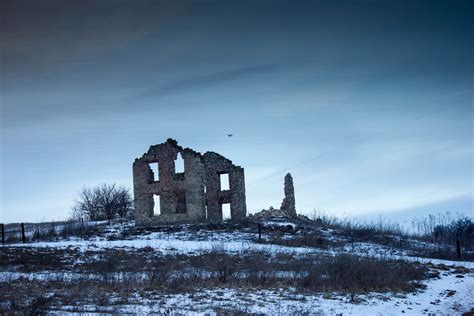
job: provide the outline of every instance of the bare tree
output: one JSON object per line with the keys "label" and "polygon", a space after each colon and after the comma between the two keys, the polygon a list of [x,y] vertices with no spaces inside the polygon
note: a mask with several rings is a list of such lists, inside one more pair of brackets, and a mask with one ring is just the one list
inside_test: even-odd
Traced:
{"label": "bare tree", "polygon": [[98,220],[101,216],[97,198],[95,195],[94,190],[90,188],[85,187],[79,191],[77,201],[76,199],[72,208],[73,212],[73,217],[78,218],[86,218],[90,220]]}
{"label": "bare tree", "polygon": [[122,189],[117,192],[116,201],[116,211],[117,215],[121,218],[124,218],[131,215],[133,210],[133,200],[130,193],[128,189]]}
{"label": "bare tree", "polygon": [[118,186],[115,184],[104,184],[91,188],[85,187],[79,191],[79,195],[72,208],[73,212],[73,217],[80,218],[85,218],[91,220],[111,220],[118,217],[123,218],[131,215],[133,208],[133,201],[129,189],[122,186]]}

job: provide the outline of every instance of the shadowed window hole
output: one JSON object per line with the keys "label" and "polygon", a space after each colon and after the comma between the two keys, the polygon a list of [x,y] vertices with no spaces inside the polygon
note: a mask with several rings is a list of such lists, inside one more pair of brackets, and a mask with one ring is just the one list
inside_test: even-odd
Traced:
{"label": "shadowed window hole", "polygon": [[178,191],[174,194],[176,194],[176,213],[182,214],[187,212],[186,203],[186,192],[184,191]]}

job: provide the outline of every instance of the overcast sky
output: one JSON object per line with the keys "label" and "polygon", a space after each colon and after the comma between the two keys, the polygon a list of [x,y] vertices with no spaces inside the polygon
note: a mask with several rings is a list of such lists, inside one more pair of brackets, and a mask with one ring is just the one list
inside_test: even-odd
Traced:
{"label": "overcast sky", "polygon": [[132,161],[154,145],[173,137],[181,145],[202,152],[209,150],[219,152],[245,168],[248,212],[255,212],[271,205],[279,208],[283,194],[283,176],[290,171],[294,177],[297,211],[310,215],[317,209],[340,216],[405,214],[405,218],[446,211],[473,214],[473,144],[474,2],[470,1],[159,1],[34,1],[6,0],[0,2],[1,104],[1,197],[0,222],[49,220],[67,218],[78,190],[85,186],[114,182],[132,187]]}

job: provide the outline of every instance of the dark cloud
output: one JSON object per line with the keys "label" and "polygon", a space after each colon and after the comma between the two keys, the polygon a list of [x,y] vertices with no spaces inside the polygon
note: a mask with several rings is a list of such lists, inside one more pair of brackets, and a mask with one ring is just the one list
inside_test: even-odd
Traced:
{"label": "dark cloud", "polygon": [[148,89],[134,98],[139,98],[137,99],[146,98],[157,97],[185,92],[193,90],[203,89],[249,77],[252,76],[259,75],[275,71],[279,66],[276,64],[262,64],[260,65],[246,66],[198,76],[169,82],[157,87]]}
{"label": "dark cloud", "polygon": [[59,68],[66,64],[76,64],[81,61],[93,59],[100,55],[124,46],[151,33],[158,32],[162,21],[172,19],[184,12],[186,8],[159,1],[112,1],[108,0],[100,1],[63,1],[53,0],[39,1],[7,0],[0,3],[0,15],[2,23],[0,29],[0,49],[7,75],[12,75],[30,73],[37,71],[46,71]]}

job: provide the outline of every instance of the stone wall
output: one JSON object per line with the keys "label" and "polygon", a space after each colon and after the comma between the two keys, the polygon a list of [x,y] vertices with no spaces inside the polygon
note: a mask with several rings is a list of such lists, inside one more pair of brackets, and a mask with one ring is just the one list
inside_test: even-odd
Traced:
{"label": "stone wall", "polygon": [[[230,203],[231,217],[233,219],[243,219],[246,215],[245,182],[243,168],[233,165],[230,160],[214,152],[206,152],[203,157],[206,169],[206,186],[207,208],[208,219],[212,221],[223,221],[222,204]],[[221,181],[221,174],[228,174],[229,180],[229,190],[221,190],[222,186]]]}
{"label": "stone wall", "polygon": [[[141,226],[169,222],[190,222],[223,221],[222,204],[230,203],[232,221],[246,217],[245,187],[244,169],[238,166],[233,165],[230,160],[214,152],[208,152],[203,155],[191,149],[180,147],[174,139],[168,139],[165,143],[153,146],[133,163],[134,196],[136,224]],[[221,190],[220,176],[223,172],[229,174],[229,190]],[[184,173],[175,173],[175,162],[179,154],[184,160]],[[154,195],[160,196],[160,214],[154,214]],[[155,175],[150,165],[158,162],[158,171],[159,175]]]}

